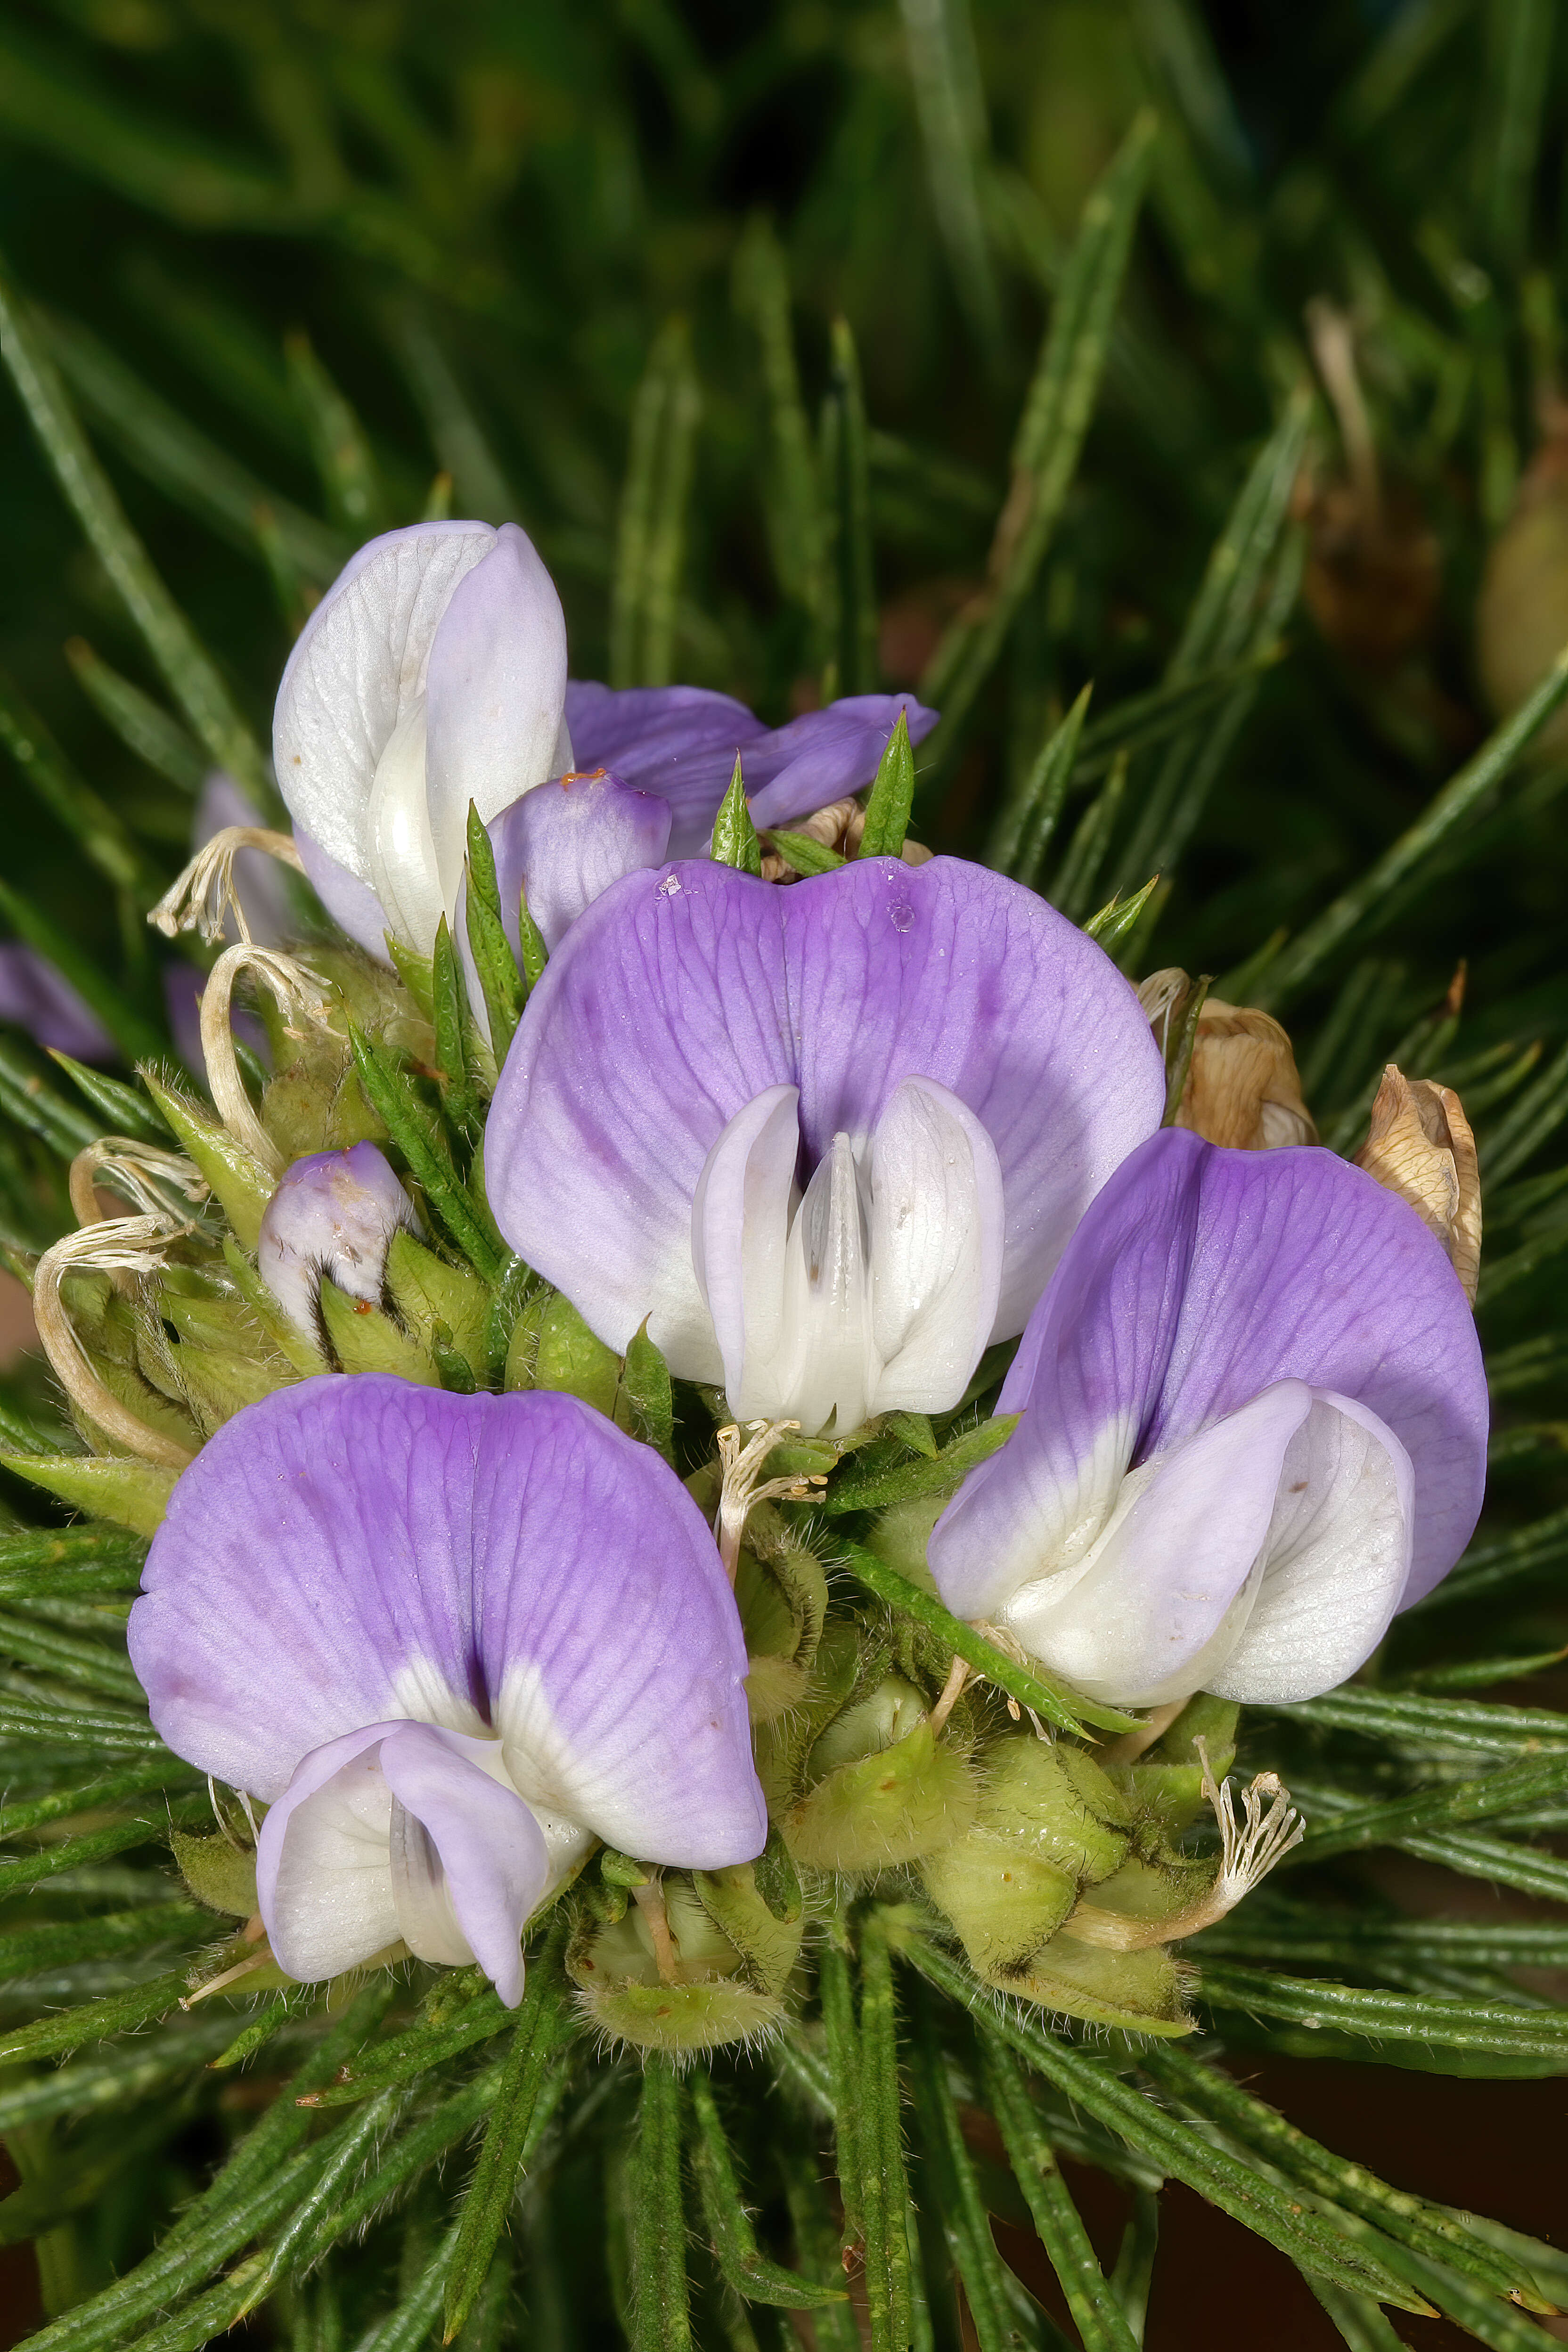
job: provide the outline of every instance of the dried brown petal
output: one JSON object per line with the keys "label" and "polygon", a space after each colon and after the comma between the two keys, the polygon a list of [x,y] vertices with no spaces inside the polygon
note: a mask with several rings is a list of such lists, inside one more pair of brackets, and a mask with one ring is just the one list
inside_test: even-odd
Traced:
{"label": "dried brown petal", "polygon": [[[1316,1142],[1318,1132],[1304,1105],[1290,1041],[1280,1024],[1261,1010],[1236,1007],[1212,996],[1205,1001],[1198,1021],[1189,1074],[1175,1123],[1228,1149],[1261,1150]],[[1137,992],[1157,1040],[1168,1055],[1179,1033],[1189,984],[1187,975],[1178,968],[1166,968],[1145,978]]]}
{"label": "dried brown petal", "polygon": [[1409,1203],[1444,1245],[1470,1302],[1474,1302],[1478,1284],[1482,1223],[1479,1181],[1474,1138],[1457,1093],[1430,1080],[1407,1080],[1395,1066],[1389,1065],[1373,1105],[1367,1140],[1355,1156],[1355,1163]]}

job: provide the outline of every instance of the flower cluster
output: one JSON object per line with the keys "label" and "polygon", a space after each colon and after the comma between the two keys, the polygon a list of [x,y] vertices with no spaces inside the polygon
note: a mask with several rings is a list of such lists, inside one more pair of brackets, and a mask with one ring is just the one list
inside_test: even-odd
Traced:
{"label": "flower cluster", "polygon": [[[159,1730],[174,1750],[260,1806],[249,1966],[313,1980],[399,1956],[479,1967],[515,2003],[528,1922],[572,1887],[568,1967],[599,2021],[635,2042],[691,2048],[765,2027],[790,1995],[809,1908],[889,1871],[944,1916],[987,1981],[1085,2017],[1173,2032],[1185,2025],[1171,1945],[1228,1907],[1297,1832],[1281,1797],[1239,1819],[1221,1788],[1241,1702],[1292,1703],[1341,1683],[1459,1556],[1480,1507],[1487,1398],[1469,1308],[1480,1224],[1462,1111],[1391,1074],[1361,1167],[1317,1145],[1283,1031],[1161,973],[1137,993],[1094,940],[1016,881],[902,840],[910,747],[936,720],[906,695],[844,700],[773,730],[721,694],[573,684],[556,591],[521,530],[436,522],[373,541],[315,610],[283,676],[274,751],[292,838],[246,822],[205,845],[161,917],[238,929],[206,985],[200,1035],[216,1113],[162,1076],[148,1081],[185,1155],[110,1153],[136,1217],[90,1216],[39,1268],[44,1334],[89,1433],[119,1449],[98,1505],[156,1528],[130,1644]],[[307,878],[346,939],[282,949],[308,919],[275,888],[251,927],[243,858],[269,849]],[[258,1102],[236,1061],[229,1009],[237,980],[258,993],[272,1074]],[[1175,1842],[1207,1801],[1226,1832],[1220,1874]]]}

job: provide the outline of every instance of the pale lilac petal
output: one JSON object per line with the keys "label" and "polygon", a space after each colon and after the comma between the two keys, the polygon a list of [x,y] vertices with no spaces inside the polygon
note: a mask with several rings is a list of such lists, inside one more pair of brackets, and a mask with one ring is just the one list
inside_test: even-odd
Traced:
{"label": "pale lilac petal", "polygon": [[1268,1538],[1288,1448],[1310,1412],[1310,1392],[1301,1381],[1277,1382],[1238,1412],[1181,1444],[1157,1465],[1123,1481],[1112,1514],[1082,1563],[1022,1588],[998,1619],[1026,1649],[1087,1696],[1121,1705],[1158,1705],[1205,1686],[1233,1651],[1252,1597],[1248,1584]]}
{"label": "pale lilac petal", "polygon": [[418,1957],[451,1964],[478,1960],[508,2006],[516,2006],[523,1988],[520,1937],[528,1917],[545,1891],[550,1868],[544,1838],[527,1804],[458,1748],[454,1735],[414,1726],[384,1738],[380,1762],[393,1799],[391,1849],[393,1887],[404,1939]]}
{"label": "pale lilac petal", "polygon": [[391,961],[385,941],[390,919],[372,887],[333,859],[306,833],[296,826],[293,837],[308,878],[327,913],[351,939],[379,962],[390,968]]}
{"label": "pale lilac petal", "polygon": [[1346,1680],[1375,1649],[1398,1605],[1409,1574],[1415,1485],[1408,1454],[1386,1425],[1355,1400],[1313,1390],[1311,1410],[1285,1454],[1277,1504],[1249,1614],[1228,1659],[1204,1679],[1206,1689],[1247,1703],[1291,1703],[1319,1696]]}
{"label": "pale lilac petal", "polygon": [[320,1286],[324,1275],[351,1297],[374,1304],[381,1299],[387,1252],[397,1230],[416,1228],[413,1204],[385,1157],[374,1144],[363,1141],[344,1150],[307,1155],[289,1166],[263,1214],[258,1242],[258,1267],[267,1286],[296,1327],[311,1335],[318,1334]]}
{"label": "pale lilac petal", "polygon": [[309,1381],[280,1391],[227,1421],[177,1483],[130,1622],[131,1654],[161,1734],[182,1757],[270,1802],[281,1796],[306,1754],[365,1725],[403,1718],[474,1736],[499,1732],[507,1772],[531,1808],[572,1822],[654,1861],[711,1868],[752,1858],[763,1843],[766,1819],[752,1761],[744,1689],[747,1658],[733,1600],[702,1514],[659,1457],[573,1398],[542,1392],[462,1397],[368,1374]]}
{"label": "pale lilac petal", "polygon": [[274,718],[274,757],[279,789],[296,824],[333,860],[362,882],[370,883],[369,811],[377,768],[395,735],[423,708],[427,662],[437,628],[459,581],[497,545],[497,530],[479,521],[419,523],[374,539],[358,551],[311,614],[293,648],[280,683]]}
{"label": "pale lilac petal", "polygon": [[1431,1588],[1463,1550],[1479,1512],[1489,1409],[1479,1350],[1467,1301],[1442,1248],[1403,1202],[1328,1151],[1307,1146],[1258,1154],[1221,1150],[1182,1130],[1166,1130],[1136,1151],[1092,1205],[1031,1321],[999,1402],[1026,1418],[1001,1453],[971,1475],[932,1536],[931,1564],[948,1603],[967,1616],[994,1611],[1071,1536],[1080,1490],[1102,1499],[1128,1465],[1164,1456],[1281,1380],[1296,1380],[1365,1408],[1410,1459],[1415,1530],[1405,1602]]}
{"label": "pale lilac petal", "polygon": [[565,700],[576,759],[583,766],[606,766],[626,781],[669,800],[674,816],[671,853],[688,857],[702,851],[739,755],[754,821],[760,825],[784,825],[869,784],[902,709],[913,743],[928,734],[938,718],[908,693],[847,698],[771,730],[732,698],[690,687],[616,690],[591,682],[572,681]]}
{"label": "pale lilac petal", "polygon": [[23,942],[0,943],[0,1021],[20,1028],[44,1048],[56,1050],[85,1063],[108,1063],[119,1058],[118,1048],[97,1017],[53,964]]}
{"label": "pale lilac petal", "polygon": [[[232,863],[233,888],[253,943],[262,946],[279,946],[299,929],[289,893],[286,868],[262,850],[241,850]],[[198,850],[217,833],[227,828],[256,828],[264,823],[259,813],[234,778],[223,770],[214,770],[205,777],[197,799],[191,839],[192,851]],[[225,918],[223,937],[232,944],[242,936],[232,909]]]}
{"label": "pale lilac petal", "polygon": [[667,856],[671,824],[671,807],[656,794],[635,788],[606,771],[572,772],[526,793],[489,823],[503,920],[515,952],[519,950],[518,912],[521,895],[526,890],[529,911],[550,950],[553,951],[568,928],[595,898],[627,873],[661,865]]}
{"label": "pale lilac petal", "polygon": [[426,762],[428,811],[444,902],[454,906],[463,869],[469,804],[486,824],[522,793],[555,773],[566,679],[566,627],[558,593],[530,540],[516,525],[503,525],[489,553],[458,581],[437,632],[428,657]]}
{"label": "pale lilac petal", "polygon": [[682,863],[616,884],[573,926],[533,993],[499,1086],[487,1133],[486,1172],[495,1213],[510,1244],[570,1297],[602,1339],[621,1349],[651,1310],[651,1333],[683,1375],[682,1336],[703,1328],[691,1249],[691,1210],[710,1153],[735,1116],[774,1086],[797,1086],[806,1166],[820,1164],[841,1131],[860,1150],[907,1077],[931,1079],[968,1108],[995,1146],[1006,1208],[994,1337],[1019,1330],[1076,1222],[1121,1159],[1158,1123],[1165,1090],[1163,1064],[1132,992],[1095,944],[1026,889],[983,869],[943,857],[914,869],[890,859],[861,860],[785,892],[707,860]]}

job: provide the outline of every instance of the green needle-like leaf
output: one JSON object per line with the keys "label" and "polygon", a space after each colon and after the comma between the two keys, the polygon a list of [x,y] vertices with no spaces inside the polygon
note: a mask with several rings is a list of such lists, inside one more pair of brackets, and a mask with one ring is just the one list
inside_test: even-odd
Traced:
{"label": "green needle-like leaf", "polygon": [[188,722],[216,764],[231,772],[263,808],[274,805],[274,793],[259,750],[234,705],[218,672],[166,591],[79,425],[54,365],[13,286],[0,278],[0,352],[61,488]]}
{"label": "green needle-like leaf", "polygon": [[475,807],[470,803],[468,819],[468,878],[465,920],[486,1010],[491,1047],[498,1068],[504,1060],[528,993],[505,931],[492,845]]}
{"label": "green needle-like leaf", "polygon": [[810,2310],[844,2304],[847,2298],[843,2289],[821,2287],[764,2258],[758,2250],[752,2226],[742,2201],[731,2152],[708,2076],[699,2069],[691,2076],[690,2095],[695,2131],[692,2146],[692,2160],[711,2245],[723,2276],[743,2300],[786,2309]]}
{"label": "green needle-like leaf", "polygon": [[858,856],[900,856],[908,830],[914,791],[914,765],[905,710],[901,709],[882,755],[867,803],[865,824]]}
{"label": "green needle-like leaf", "polygon": [[432,1115],[424,1107],[406,1075],[354,1027],[350,1028],[351,1045],[361,1086],[447,1232],[486,1282],[495,1280],[505,1256],[481,1223],[455,1168]]}
{"label": "green needle-like leaf", "polygon": [[681,2182],[681,2084],[673,2059],[658,2052],[646,2054],[635,2154],[632,2217],[633,2352],[691,2352],[686,2247],[686,2227]]}
{"label": "green needle-like leaf", "polygon": [[1103,2274],[1058,2166],[1055,2150],[1010,2053],[991,2041],[984,2045],[985,2088],[1010,2164],[1083,2341],[1084,2352],[1136,2352],[1138,2342]]}
{"label": "green needle-like leaf", "polygon": [[670,319],[656,339],[633,407],[628,466],[620,512],[611,619],[611,682],[618,687],[667,685],[672,674],[677,614],[700,397],[691,355],[689,327],[683,319]]}
{"label": "green needle-like leaf", "polygon": [[477,2163],[464,2200],[446,2288],[444,2341],[449,2344],[466,2321],[482,2289],[517,2191],[520,2175],[564,2087],[567,2059],[562,2046],[568,2030],[560,1967],[560,1936],[529,1963],[523,1999]]}
{"label": "green needle-like leaf", "polygon": [[133,892],[145,906],[160,894],[167,878],[151,861],[117,813],[79,775],[45,725],[9,681],[0,677],[0,740],[37,799],[75,839],[88,861],[114,886]]}
{"label": "green needle-like leaf", "polygon": [[1321,2030],[1336,2030],[1376,2042],[1415,2042],[1432,2053],[1474,2051],[1553,2061],[1555,2069],[1568,2072],[1568,2011],[1556,2011],[1373,1991],[1315,1979],[1298,1979],[1221,1962],[1205,1963],[1198,1977],[1201,1996],[1215,2005]]}
{"label": "green needle-like leaf", "polygon": [[1052,728],[1014,795],[1005,804],[995,823],[987,847],[987,861],[998,870],[1009,873],[1028,887],[1037,887],[1046,852],[1053,835],[1071,779],[1093,687],[1086,685],[1064,717]]}
{"label": "green needle-like leaf", "polygon": [[1054,1684],[1037,1670],[1012,1660],[964,1622],[956,1618],[934,1597],[859,1545],[842,1539],[838,1559],[858,1581],[882,1601],[922,1625],[981,1675],[1022,1705],[1069,1734],[1079,1737],[1087,1724],[1119,1733],[1139,1728],[1140,1719],[1088,1699]]}
{"label": "green needle-like leaf", "polygon": [[1014,444],[1010,492],[995,530],[984,593],[951,625],[921,679],[921,698],[942,710],[943,750],[959,735],[1039,570],[1064,504],[1096,401],[1154,139],[1154,119],[1142,114],[1084,207],[1079,235],[1061,279],[1048,332]]}
{"label": "green needle-like leaf", "polygon": [[762,857],[760,841],[752,820],[743,784],[742,761],[738,753],[731,779],[714,821],[710,857],[749,874],[760,877]]}
{"label": "green needle-like leaf", "polygon": [[1415,2312],[1430,2307],[1387,2268],[1381,2244],[1375,2252],[1337,2231],[1330,2217],[1321,2216],[1252,2167],[1193,2135],[1127,2084],[1090,2052],[1072,2048],[1044,2027],[993,2007],[993,1996],[943,1953],[921,1937],[910,1937],[900,1946],[912,1964],[937,1988],[972,2010],[985,2038],[999,2042],[1021,2056],[1068,2099],[1127,2140],[1133,2148],[1314,2273],[1347,2288]]}
{"label": "green needle-like leaf", "polygon": [[147,694],[108,665],[83,638],[69,639],[64,649],[78,681],[101,718],[132,753],[179,790],[194,797],[198,792],[212,764],[185,729]]}
{"label": "green needle-like leaf", "polygon": [[301,332],[286,337],[285,351],[290,388],[305,425],[315,465],[333,520],[355,545],[386,530],[389,519],[378,468],[358,417],[312,348],[309,337]]}
{"label": "green needle-like leaf", "polygon": [[465,1134],[477,1135],[480,1109],[468,1058],[468,1036],[469,1017],[465,987],[445,914],[437,927],[432,959],[432,1002],[438,1063],[442,1075],[447,1112],[455,1129]]}
{"label": "green needle-like leaf", "polygon": [[872,2352],[906,2352],[911,2341],[910,2267],[911,2206],[903,2155],[903,2125],[891,1952],[875,1916],[863,1922],[860,1939],[861,1981],[859,2053],[861,2198],[865,2248],[865,2280]]}

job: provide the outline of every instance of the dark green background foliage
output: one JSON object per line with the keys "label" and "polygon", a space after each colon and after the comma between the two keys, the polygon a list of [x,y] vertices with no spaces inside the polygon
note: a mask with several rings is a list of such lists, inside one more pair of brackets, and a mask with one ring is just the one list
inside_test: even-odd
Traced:
{"label": "dark green background foliage", "polygon": [[[1542,1988],[1568,1958],[1563,1690],[1568,1176],[1555,1169],[1568,1096],[1562,760],[1494,739],[1475,660],[1477,597],[1521,486],[1549,499],[1559,381],[1568,37],[1549,0],[1197,5],[1194,0],[622,1],[8,0],[0,12],[0,252],[23,332],[51,356],[134,526],[260,741],[292,629],[359,540],[437,505],[527,525],[562,585],[578,675],[726,688],[776,721],[827,693],[921,684],[945,720],[917,756],[916,835],[1006,862],[1078,919],[1160,879],[1116,950],[1131,972],[1177,961],[1288,1020],[1325,1140],[1353,1150],[1384,1060],[1458,1085],[1480,1128],[1489,1230],[1479,1310],[1499,1402],[1491,1513],[1467,1563],[1350,1692],[1243,1727],[1246,1761],[1289,1767],[1315,1832],[1286,1874],[1196,1947],[1199,2000],[1234,2042],[1462,2074],[1563,2074],[1565,2011]],[[194,793],[216,740],[137,634],[5,385],[0,688],[5,808],[0,917],[89,953],[130,1054],[163,1017],[146,905],[184,861]],[[195,1923],[162,1870],[163,1780],[114,1631],[12,1531],[4,1538],[5,1786],[0,1906],[14,1970],[5,2022],[103,1992],[153,2017]],[[1398,2275],[1490,2345],[1542,2340],[1495,2295],[1518,2252],[1454,2253],[1431,2214],[1404,2221],[1179,2053],[1132,2060],[1016,2028],[1058,2143],[1140,2189],[1114,2310],[1137,2312],[1155,2178],[1168,2168],[1285,2247],[1354,2244],[1368,2206],[1405,2249]],[[234,2038],[233,2011],[200,2031],[114,2042],[38,2074],[77,2030],[18,2026],[0,2105],[29,2172],[3,2234],[40,2230],[54,2312],[146,2253],[151,2230],[207,2179],[242,2110],[190,2065]],[[437,2305],[455,2197],[426,2168],[503,2097],[493,2040],[475,2062],[360,2108],[342,2159],[363,2220],[380,2194],[366,2155],[395,2122],[412,2194],[344,2289],[354,2329],[411,2295],[375,2342],[413,2347]],[[981,2201],[938,2047],[945,2035],[1020,2151],[1043,2126],[1014,2105],[993,2024],[985,2073],[956,2027],[959,1971],[932,1950],[898,1971],[921,2194],[998,2346],[1011,2325]],[[531,2228],[530,2325],[541,2343],[610,2340],[600,2203],[626,2216],[625,2166],[604,2189],[595,2133],[627,2142],[638,2086],[624,2066],[584,2093]],[[0,1241],[35,1252],[69,1223],[58,1160],[110,1123],[10,1034],[0,1037]],[[784,2063],[807,2157],[722,2090],[772,2179],[763,2235],[829,2276],[837,2231],[816,2192],[826,2090]],[[657,2066],[642,2096],[642,2235],[613,2254],[679,2298],[679,2096]],[[89,2341],[195,2346],[245,2299],[207,2282],[247,2236],[189,2252]],[[47,1820],[75,1817],[89,1764],[110,1843],[19,1944]],[[881,1928],[865,1928],[860,2009],[839,2019],[897,2144],[889,1960]],[[1408,1917],[1365,1860],[1394,1846],[1508,1898],[1468,1923]],[[1320,2294],[1347,2344],[1390,2345],[1373,2305],[1331,2282]],[[288,2306],[296,2343],[338,2342],[326,2273]],[[1084,2252],[1047,2179],[1035,2217],[1065,2280]],[[258,2126],[257,2178],[308,2129],[287,2102]],[[291,1996],[273,2057],[331,2071]],[[1551,583],[1504,570],[1493,611],[1503,635]],[[337,2211],[325,2138],[310,2143],[310,2228]],[[699,2101],[699,2172],[713,2197],[721,2127]],[[123,1545],[89,1591],[129,1593],[138,1560]],[[422,2032],[484,1995],[428,1989]],[[596,2282],[581,2339],[562,2316],[582,2281]],[[6,1446],[47,1444],[4,1405]],[[731,2245],[725,2280],[764,2276]],[[482,2306],[465,2342],[500,2340]]]}

